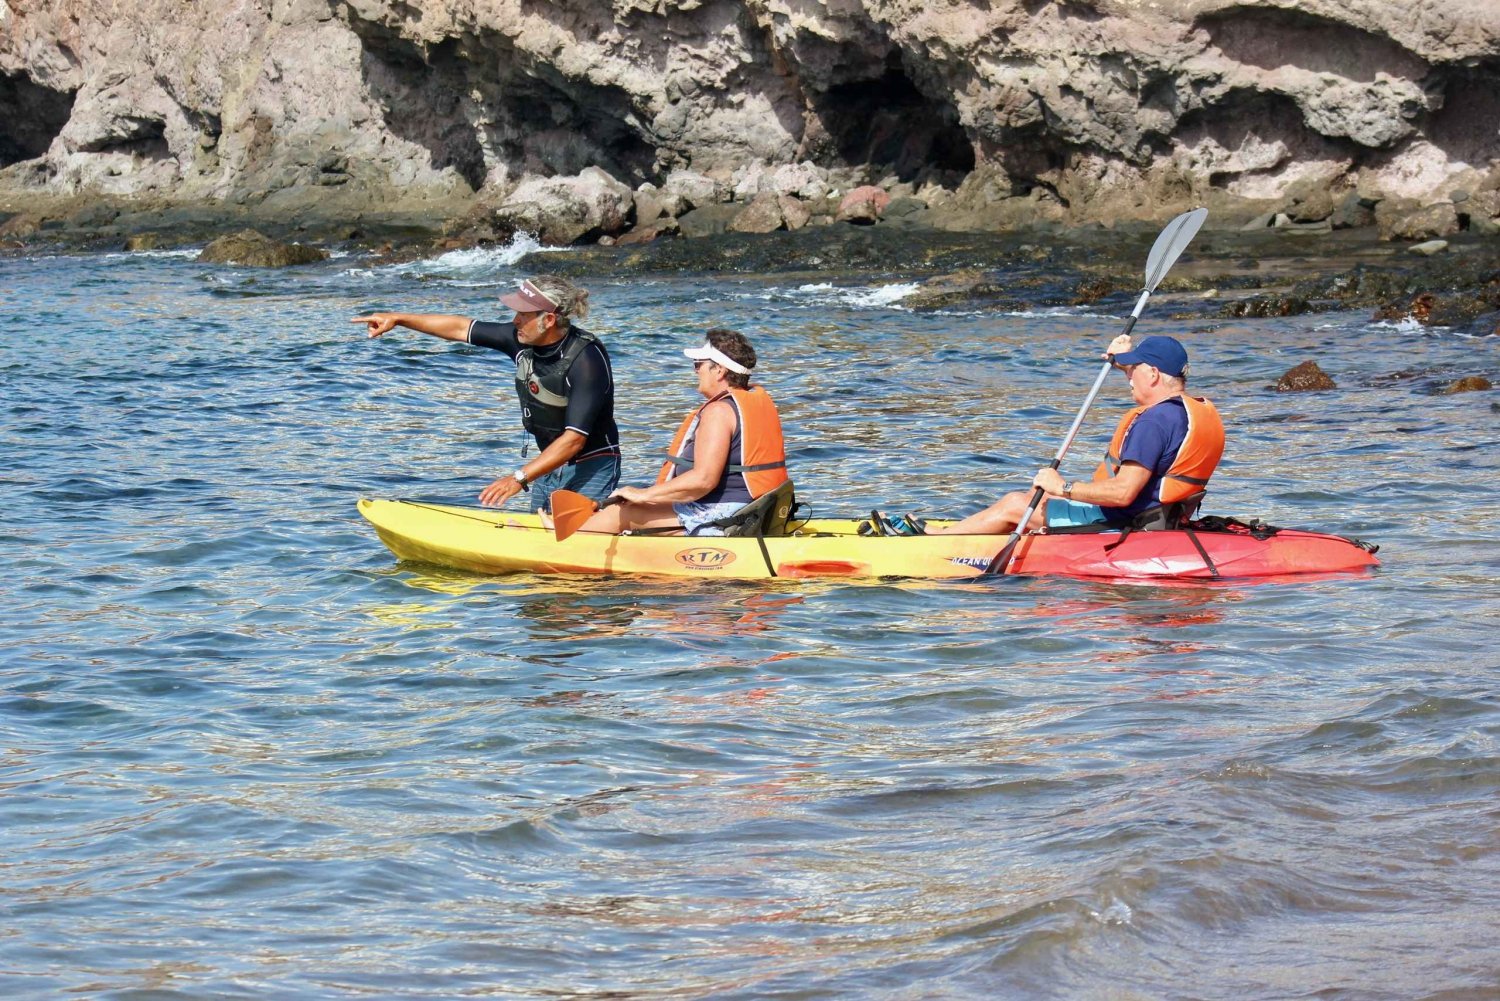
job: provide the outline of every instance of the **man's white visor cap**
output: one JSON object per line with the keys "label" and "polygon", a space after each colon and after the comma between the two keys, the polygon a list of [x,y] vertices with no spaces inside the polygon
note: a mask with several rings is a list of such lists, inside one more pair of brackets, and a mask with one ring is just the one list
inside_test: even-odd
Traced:
{"label": "man's white visor cap", "polygon": [[684,349],[683,354],[687,357],[696,361],[712,361],[730,371],[743,375],[750,375],[750,369],[740,364],[706,342],[702,347]]}

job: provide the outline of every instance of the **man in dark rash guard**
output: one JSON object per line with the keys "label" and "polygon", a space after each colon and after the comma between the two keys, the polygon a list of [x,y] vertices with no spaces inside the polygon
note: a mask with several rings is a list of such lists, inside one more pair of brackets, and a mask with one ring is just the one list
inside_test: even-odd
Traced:
{"label": "man in dark rash guard", "polygon": [[512,472],[493,481],[478,494],[481,505],[500,506],[534,483],[538,507],[547,510],[552,490],[574,490],[602,503],[618,486],[621,467],[618,430],[614,418],[614,386],[608,353],[601,341],[572,322],[588,315],[588,292],[557,276],[538,276],[521,282],[517,291],[501,296],[499,301],[516,313],[510,322],[481,321],[462,316],[439,314],[373,313],[351,319],[367,325],[369,337],[379,337],[399,326],[445,339],[500,350],[516,361],[516,389],[522,408],[523,423],[541,451]]}

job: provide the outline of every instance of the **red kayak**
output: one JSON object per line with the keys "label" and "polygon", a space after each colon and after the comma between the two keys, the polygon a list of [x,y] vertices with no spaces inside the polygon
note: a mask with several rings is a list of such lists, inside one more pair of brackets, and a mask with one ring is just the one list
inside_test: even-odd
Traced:
{"label": "red kayak", "polygon": [[1206,525],[1190,529],[1127,532],[1059,532],[1021,537],[1009,568],[1009,573],[1120,579],[1156,579],[1271,578],[1295,575],[1342,573],[1378,566],[1377,546],[1340,536],[1296,529],[1275,529],[1223,519],[1205,519]]}

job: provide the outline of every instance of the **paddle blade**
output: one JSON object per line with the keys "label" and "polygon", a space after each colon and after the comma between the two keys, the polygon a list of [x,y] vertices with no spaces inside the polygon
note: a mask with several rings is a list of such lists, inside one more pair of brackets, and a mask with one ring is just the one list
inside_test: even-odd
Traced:
{"label": "paddle blade", "polygon": [[1199,208],[1180,214],[1169,222],[1159,235],[1149,254],[1145,272],[1145,291],[1150,292],[1154,290],[1192,240],[1201,227],[1207,215],[1206,208]]}
{"label": "paddle blade", "polygon": [[[1011,557],[1026,530],[1026,525],[1031,524],[1031,517],[1044,495],[1044,490],[1039,487],[1032,492],[1031,504],[1026,505],[1026,512],[1016,525],[1016,531],[1011,532],[1011,540],[1005,544],[1005,548],[995,554],[995,558],[990,561],[990,566],[984,567],[984,576],[989,576],[995,573],[1004,573],[1011,569]],[[1058,459],[1063,458],[1060,451],[1057,459],[1053,459],[1052,468],[1058,468]]]}
{"label": "paddle blade", "polygon": [[983,575],[1004,575],[1008,570],[1012,555],[1021,537],[1021,533],[1017,530],[1011,536],[1004,548],[995,556],[985,570]]}
{"label": "paddle blade", "polygon": [[582,526],[598,509],[598,505],[590,498],[577,492],[561,489],[552,492],[550,496],[554,533],[557,541],[563,541],[579,530]]}

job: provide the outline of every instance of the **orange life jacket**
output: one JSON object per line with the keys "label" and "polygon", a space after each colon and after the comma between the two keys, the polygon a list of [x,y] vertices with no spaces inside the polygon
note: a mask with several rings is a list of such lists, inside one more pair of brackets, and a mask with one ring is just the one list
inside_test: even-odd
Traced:
{"label": "orange life jacket", "polygon": [[708,401],[685,417],[674,437],[656,483],[664,483],[681,469],[691,468],[694,459],[686,454],[696,431],[696,423],[703,410],[713,403],[727,398],[736,411],[738,425],[724,471],[718,483],[703,499],[736,500],[744,491],[752,500],[767,493],[788,480],[783,432],[777,408],[763,388],[756,386],[748,389],[732,388]]}
{"label": "orange life jacket", "polygon": [[[1183,395],[1181,399],[1187,412],[1188,430],[1172,464],[1160,481],[1156,500],[1163,504],[1174,503],[1205,489],[1222,455],[1225,445],[1225,433],[1222,421],[1215,407],[1207,399]],[[1097,482],[1111,478],[1118,473],[1121,463],[1119,457],[1128,430],[1137,417],[1148,408],[1141,406],[1127,412],[1118,425],[1105,456],[1094,473],[1093,480]]]}

